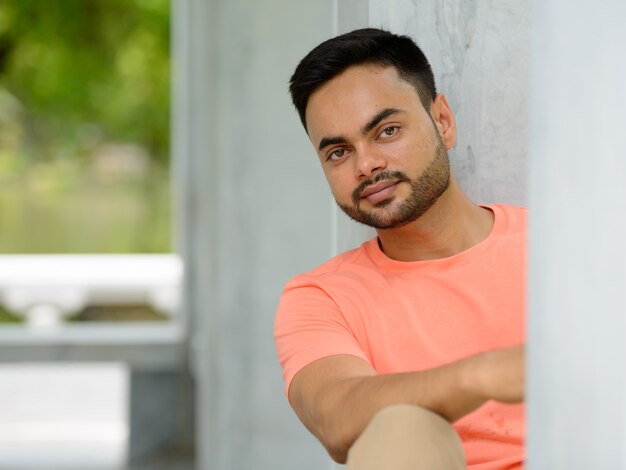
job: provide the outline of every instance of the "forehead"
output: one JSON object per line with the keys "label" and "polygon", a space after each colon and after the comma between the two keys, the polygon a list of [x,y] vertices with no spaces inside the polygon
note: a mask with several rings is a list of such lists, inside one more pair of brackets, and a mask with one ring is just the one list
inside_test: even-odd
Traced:
{"label": "forehead", "polygon": [[368,65],[352,66],[320,87],[310,96],[306,110],[306,119],[308,132],[311,137],[333,133],[341,133],[348,132],[352,127],[359,128],[381,110],[388,108],[409,109],[422,107],[415,86],[400,77],[396,69],[390,66]]}

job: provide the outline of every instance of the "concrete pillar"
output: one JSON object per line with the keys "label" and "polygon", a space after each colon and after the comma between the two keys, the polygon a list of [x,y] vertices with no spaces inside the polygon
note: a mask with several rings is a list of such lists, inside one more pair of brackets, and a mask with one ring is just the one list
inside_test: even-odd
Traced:
{"label": "concrete pillar", "polygon": [[328,467],[328,456],[312,435],[304,428],[288,405],[273,342],[274,313],[284,284],[291,276],[312,268],[329,257],[331,241],[330,231],[331,209],[320,165],[288,97],[288,78],[307,51],[332,34],[333,17],[331,1],[301,2],[270,0],[251,2],[244,0],[178,0],[172,3],[177,13],[176,24],[174,70],[180,70],[175,87],[174,141],[179,219],[179,247],[185,258],[187,274],[186,306],[189,311],[193,367],[197,384],[197,469],[206,470],[256,469],[261,470],[301,469],[310,470]]}
{"label": "concrete pillar", "polygon": [[626,164],[623,141],[624,110],[626,106],[626,55],[623,48],[626,43],[626,4],[618,0],[608,0],[599,4],[584,0],[557,0],[549,2],[534,1],[532,7],[532,52],[530,168],[531,241],[529,383],[529,470],[626,469],[626,344],[624,340],[626,317]]}

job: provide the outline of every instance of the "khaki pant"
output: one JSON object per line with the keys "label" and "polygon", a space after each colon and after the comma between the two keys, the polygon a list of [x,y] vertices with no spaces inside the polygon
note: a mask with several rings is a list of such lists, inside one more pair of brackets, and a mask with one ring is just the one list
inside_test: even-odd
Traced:
{"label": "khaki pant", "polygon": [[393,405],[378,412],[348,452],[347,470],[462,470],[466,469],[464,453],[459,436],[448,422],[437,414],[413,405]]}

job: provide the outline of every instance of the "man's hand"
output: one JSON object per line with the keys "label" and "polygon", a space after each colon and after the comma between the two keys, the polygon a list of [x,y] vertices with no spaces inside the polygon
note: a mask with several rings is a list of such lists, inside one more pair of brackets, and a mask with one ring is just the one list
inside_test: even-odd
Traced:
{"label": "man's hand", "polygon": [[494,351],[471,357],[466,362],[467,370],[466,383],[470,390],[474,390],[486,399],[490,399],[506,403],[517,403],[523,401],[524,397],[525,371],[525,345]]}

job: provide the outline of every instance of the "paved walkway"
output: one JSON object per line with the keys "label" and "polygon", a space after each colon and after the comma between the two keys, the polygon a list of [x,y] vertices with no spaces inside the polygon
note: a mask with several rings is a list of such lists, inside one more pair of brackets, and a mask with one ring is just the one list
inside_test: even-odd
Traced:
{"label": "paved walkway", "polygon": [[128,445],[128,394],[129,380],[127,368],[121,364],[0,364],[0,469],[58,470],[85,469],[104,470],[125,468]]}

